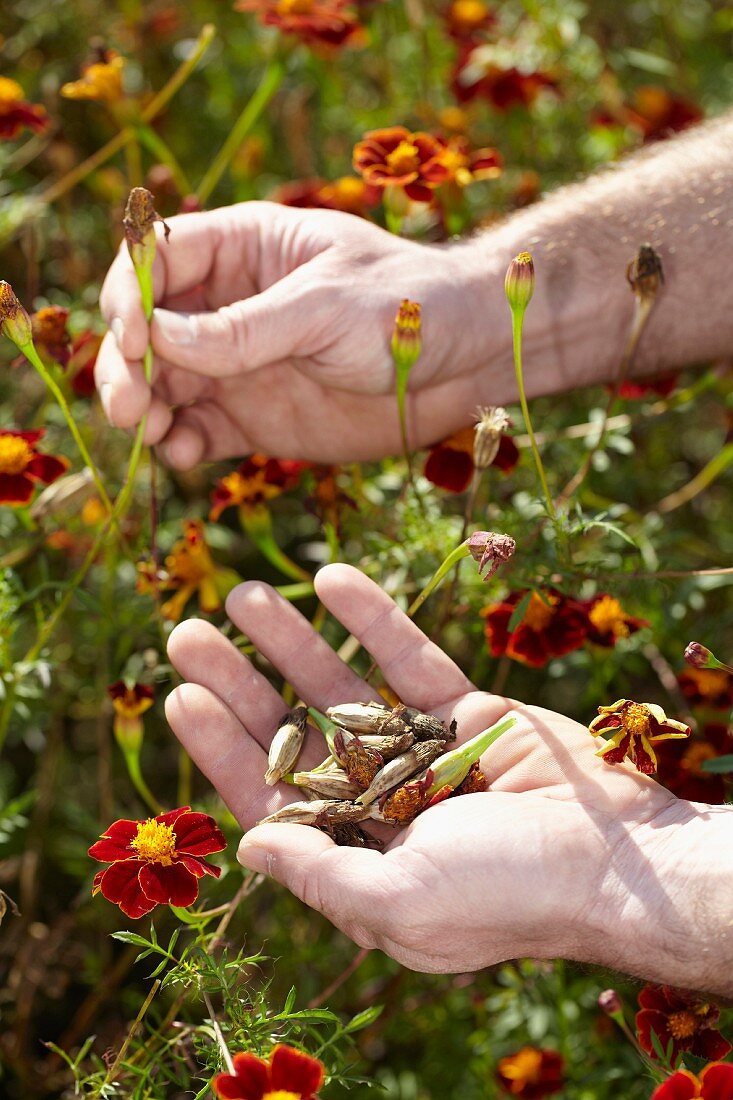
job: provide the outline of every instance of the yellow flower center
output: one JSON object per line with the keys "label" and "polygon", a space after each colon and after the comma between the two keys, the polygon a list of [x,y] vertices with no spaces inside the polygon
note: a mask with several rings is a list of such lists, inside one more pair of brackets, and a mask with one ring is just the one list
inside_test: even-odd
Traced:
{"label": "yellow flower center", "polygon": [[501,1074],[511,1081],[523,1081],[529,1083],[535,1083],[539,1080],[542,1063],[542,1055],[538,1050],[531,1048],[524,1048],[514,1055],[500,1061]]}
{"label": "yellow flower center", "polygon": [[23,99],[23,91],[20,85],[15,81],[9,78],[0,76],[0,107],[9,107],[14,104]]}
{"label": "yellow flower center", "polygon": [[24,471],[33,458],[33,450],[26,440],[10,435],[0,436],[0,474],[16,475]]}
{"label": "yellow flower center", "polygon": [[306,15],[312,12],[314,5],[314,0],[279,0],[277,7],[278,14],[283,15]]}
{"label": "yellow flower center", "polygon": [[163,824],[152,818],[138,824],[137,833],[131,842],[131,846],[142,860],[158,863],[167,867],[173,863],[176,852],[176,837],[172,826]]}
{"label": "yellow flower center", "polygon": [[592,624],[600,634],[610,633],[616,638],[629,636],[629,629],[624,611],[618,600],[609,595],[604,595],[589,612],[589,618]]}
{"label": "yellow flower center", "polygon": [[623,715],[622,721],[624,730],[633,736],[648,736],[650,731],[650,724],[651,712],[645,704],[635,703],[631,702],[628,706]]}
{"label": "yellow flower center", "polygon": [[480,0],[454,0],[451,9],[451,15],[454,22],[465,28],[472,28],[480,26],[487,14],[487,5]]}
{"label": "yellow flower center", "polygon": [[668,1018],[668,1024],[669,1030],[674,1039],[681,1040],[686,1039],[694,1035],[698,1028],[698,1021],[693,1012],[687,1010],[683,1010],[671,1014]]}
{"label": "yellow flower center", "polygon": [[416,171],[419,167],[420,163],[418,147],[411,142],[403,140],[398,145],[392,152],[387,155],[386,162],[389,168],[397,175],[405,174]]}
{"label": "yellow flower center", "polygon": [[532,630],[539,632],[547,628],[554,615],[554,604],[558,603],[557,598],[545,594],[542,599],[537,593],[533,592],[522,621]]}
{"label": "yellow flower center", "polygon": [[262,1100],[301,1100],[301,1094],[293,1092],[289,1090],[279,1089],[278,1090],[270,1091],[263,1095]]}
{"label": "yellow flower center", "polygon": [[705,772],[701,766],[708,760],[714,759],[717,755],[713,747],[707,744],[702,743],[692,745],[684,755],[680,767],[691,775],[701,777],[709,777],[710,773]]}

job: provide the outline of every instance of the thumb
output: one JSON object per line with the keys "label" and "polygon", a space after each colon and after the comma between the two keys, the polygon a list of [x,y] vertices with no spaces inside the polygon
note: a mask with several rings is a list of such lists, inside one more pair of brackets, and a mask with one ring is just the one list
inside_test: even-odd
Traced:
{"label": "thumb", "polygon": [[297,350],[301,354],[303,333],[308,321],[310,309],[305,302],[309,280],[303,278],[300,269],[260,293],[211,312],[182,313],[160,308],[154,310],[151,328],[152,345],[157,355],[178,366],[210,377],[226,377],[253,370],[291,356]]}
{"label": "thumb", "polygon": [[322,913],[334,924],[362,946],[371,948],[378,945],[379,931],[388,932],[391,908],[387,898],[391,891],[383,855],[372,849],[337,846],[325,833],[307,826],[280,823],[258,826],[246,833],[240,844],[237,857],[242,865],[254,871],[267,874],[312,908]]}

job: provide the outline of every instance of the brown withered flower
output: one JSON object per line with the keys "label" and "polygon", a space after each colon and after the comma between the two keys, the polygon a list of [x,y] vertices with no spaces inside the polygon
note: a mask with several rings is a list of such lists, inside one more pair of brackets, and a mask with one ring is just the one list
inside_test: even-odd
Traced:
{"label": "brown withered flower", "polygon": [[363,745],[357,736],[353,736],[348,742],[343,732],[339,731],[334,738],[334,754],[341,764],[349,780],[357,785],[362,791],[368,789],[374,778],[384,765],[383,757],[376,749]]}
{"label": "brown withered flower", "polygon": [[479,531],[472,534],[468,540],[468,546],[472,557],[478,564],[479,575],[487,582],[492,578],[502,564],[511,559],[516,549],[516,541],[508,535],[493,532]]}
{"label": "brown withered flower", "polygon": [[158,220],[163,224],[166,241],[170,233],[170,228],[155,210],[153,194],[143,187],[135,187],[130,192],[124,214],[123,223],[127,244],[133,263],[137,266],[153,263],[155,241],[154,225]]}
{"label": "brown withered flower", "polygon": [[0,280],[0,331],[21,349],[32,341],[32,329],[30,317],[15,294],[10,284],[4,280]]}
{"label": "brown withered flower", "polygon": [[481,470],[487,469],[494,461],[497,456],[503,434],[511,423],[504,407],[477,407],[476,424],[474,431],[473,450],[473,462],[476,469]]}
{"label": "brown withered flower", "polygon": [[641,245],[636,256],[629,264],[627,268],[627,279],[636,297],[641,301],[654,299],[659,289],[664,283],[664,276],[661,258],[651,244],[646,243]]}

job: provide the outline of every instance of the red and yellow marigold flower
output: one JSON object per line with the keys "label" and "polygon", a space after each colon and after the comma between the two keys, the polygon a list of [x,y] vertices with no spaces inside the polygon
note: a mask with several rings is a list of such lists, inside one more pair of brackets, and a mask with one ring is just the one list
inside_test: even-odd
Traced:
{"label": "red and yellow marigold flower", "polygon": [[47,367],[57,364],[63,368],[67,366],[70,357],[71,339],[68,329],[69,310],[59,306],[50,305],[31,314],[32,337],[36,350]]}
{"label": "red and yellow marigold flower", "polygon": [[280,186],[272,196],[272,200],[291,207],[317,209],[331,209],[366,217],[371,209],[378,205],[381,197],[381,190],[367,184],[364,180],[354,176],[342,176],[331,182],[318,178],[295,181]]}
{"label": "red and yellow marigold flower", "polygon": [[158,903],[189,907],[198,897],[198,880],[205,875],[219,877],[221,869],[207,862],[203,857],[224,850],[227,842],[213,818],[206,814],[191,811],[190,807],[184,806],[145,820],[116,820],[89,850],[90,857],[112,865],[95,874],[92,893],[99,893],[119,907],[129,917],[135,919],[150,913]]}
{"label": "red and yellow marigold flower", "polygon": [[537,1100],[560,1092],[564,1086],[564,1064],[562,1056],[553,1050],[541,1049],[527,1046],[514,1053],[499,1060],[496,1073],[497,1080],[501,1088],[512,1096],[524,1098],[524,1100]]}
{"label": "red and yellow marigold flower", "polygon": [[48,485],[59,477],[69,468],[70,464],[66,458],[40,453],[36,446],[45,433],[43,429],[28,431],[0,430],[0,504],[19,506],[27,504],[31,499],[38,483]]}
{"label": "red and yellow marigold flower", "polygon": [[23,89],[17,82],[9,78],[0,76],[0,140],[12,140],[26,128],[37,133],[43,132],[50,124],[45,110],[42,106],[28,102],[23,97]]}
{"label": "red and yellow marigold flower", "polygon": [[314,465],[310,471],[314,484],[313,493],[306,499],[305,504],[308,509],[318,516],[322,524],[328,523],[338,532],[340,528],[340,519],[342,511],[346,508],[358,508],[356,501],[340,488],[337,478],[340,471],[338,466],[326,465]]}
{"label": "red and yellow marigold flower", "polygon": [[102,340],[101,336],[89,330],[85,330],[73,337],[67,369],[67,373],[69,377],[72,390],[80,397],[91,398],[96,391],[94,376],[94,371],[98,354]]}
{"label": "red and yellow marigold flower", "polygon": [[235,1074],[222,1073],[216,1076],[212,1082],[213,1092],[223,1100],[314,1100],[326,1079],[324,1067],[320,1061],[289,1046],[277,1044],[271,1052],[268,1061],[250,1053],[235,1054],[233,1060]]}
{"label": "red and yellow marigold flower", "polygon": [[668,718],[661,706],[653,703],[638,703],[631,700],[621,699],[609,706],[599,706],[599,715],[588,725],[592,734],[608,736],[607,744],[596,753],[609,764],[621,763],[628,757],[641,773],[651,775],[657,770],[657,759],[653,745],[664,740],[687,738],[691,732],[690,727],[681,722]]}
{"label": "red and yellow marigold flower", "polygon": [[733,733],[728,725],[720,723],[707,723],[698,736],[691,738],[689,742],[671,741],[664,744],[658,751],[657,780],[678,797],[692,801],[714,804],[723,804],[726,800],[729,782],[729,776],[706,770],[705,765],[721,756],[733,755]]}
{"label": "red and yellow marigold flower", "polygon": [[698,1076],[686,1070],[678,1070],[659,1085],[652,1095],[651,1100],[704,1100],[733,1100],[733,1064],[716,1062],[707,1065]]}
{"label": "red and yellow marigold flower", "polygon": [[449,35],[456,40],[468,39],[473,41],[473,37],[477,32],[491,28],[496,22],[497,18],[494,9],[482,0],[451,0],[445,14],[446,27]]}
{"label": "red and yellow marigold flower", "polygon": [[445,143],[427,132],[411,132],[401,125],[368,132],[354,148],[353,165],[368,184],[381,188],[401,188],[411,200],[431,203],[434,190],[450,177],[449,169],[443,164],[441,158],[445,150]]}
{"label": "red and yellow marigold flower", "polygon": [[542,91],[556,91],[557,79],[547,71],[525,71],[515,66],[504,67],[493,60],[484,47],[467,42],[459,51],[450,87],[460,104],[477,99],[486,100],[498,110],[505,111],[517,107],[530,108]]}
{"label": "red and yellow marigold flower", "polygon": [[508,626],[517,607],[527,595],[526,591],[513,592],[503,600],[484,609],[482,613],[486,620],[485,631],[491,654],[496,657],[505,655],[531,667],[542,667],[552,658],[559,657],[581,647],[586,640],[588,628],[587,613],[580,602],[553,589],[548,589],[530,594],[521,620],[512,631]]}
{"label": "red and yellow marigold flower", "polygon": [[606,593],[601,593],[585,603],[588,616],[588,641],[600,646],[612,648],[618,640],[628,637],[644,627],[649,625],[647,621],[629,615],[616,598]]}
{"label": "red and yellow marigold flower", "polygon": [[[470,484],[475,469],[474,456],[475,427],[466,427],[430,448],[424,467],[424,476],[435,485],[448,491],[456,493],[464,492]],[[509,435],[502,434],[497,451],[490,465],[505,473],[510,473],[519,461],[519,450]]]}
{"label": "red and yellow marigold flower", "polygon": [[502,173],[503,159],[496,149],[489,147],[472,150],[467,139],[461,136],[455,136],[447,140],[440,139],[444,149],[439,155],[440,162],[448,173],[445,182],[454,184],[462,189],[477,180],[495,179]]}
{"label": "red and yellow marigold flower", "polygon": [[635,1019],[638,1043],[652,1059],[658,1058],[652,1038],[654,1034],[658,1040],[658,1045],[666,1053],[671,1042],[670,1062],[674,1064],[681,1052],[688,1052],[706,1060],[717,1060],[726,1056],[733,1048],[717,1029],[721,1009],[715,1004],[694,993],[669,987],[646,984],[640,993],[638,1000],[640,1010]]}
{"label": "red and yellow marigold flower", "polygon": [[196,592],[202,612],[211,613],[220,609],[224,598],[240,578],[234,571],[217,565],[212,557],[205,537],[203,524],[199,521],[185,521],[184,526],[184,536],[175,543],[165,561],[165,573],[160,586],[168,590],[177,589],[176,593],[161,606],[161,616],[174,622],[179,620],[188,601]]}
{"label": "red and yellow marigold flower", "polygon": [[114,104],[124,97],[123,78],[126,61],[114,50],[100,49],[96,58],[83,66],[80,80],[64,84],[61,89],[61,95],[70,99],[94,100]]}
{"label": "red and yellow marigold flower", "polygon": [[235,5],[236,11],[257,13],[262,24],[276,27],[285,34],[294,35],[307,45],[335,49],[347,46],[362,46],[366,40],[365,29],[359,21],[354,5],[350,0],[239,0]]}
{"label": "red and yellow marigold flower", "polygon": [[681,690],[692,707],[719,709],[730,709],[733,705],[733,676],[721,669],[708,669],[686,668],[678,674],[677,678]]}
{"label": "red and yellow marigold flower", "polygon": [[143,731],[141,717],[154,704],[154,693],[152,687],[138,683],[130,685],[120,680],[108,686],[107,692],[112,702],[115,713],[113,729],[118,743],[125,749],[134,749],[139,747]]}
{"label": "red and yellow marigold flower", "polygon": [[236,470],[220,479],[216,484],[212,494],[212,506],[209,517],[212,522],[218,520],[224,510],[232,506],[251,508],[266,503],[297,485],[300,476],[307,464],[299,461],[274,459],[261,454],[254,454],[243,461]]}
{"label": "red and yellow marigold flower", "polygon": [[697,104],[686,98],[675,95],[656,85],[643,85],[637,89],[629,103],[612,104],[595,112],[592,121],[595,126],[604,127],[623,126],[639,132],[645,144],[664,139],[693,125],[703,119],[703,112]]}

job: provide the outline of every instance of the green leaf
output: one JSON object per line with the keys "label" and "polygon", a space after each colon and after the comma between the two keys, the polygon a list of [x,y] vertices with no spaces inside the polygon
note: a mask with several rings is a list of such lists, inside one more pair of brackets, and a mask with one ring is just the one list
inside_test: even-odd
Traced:
{"label": "green leaf", "polygon": [[508,630],[510,633],[516,629],[523,619],[530,601],[533,594],[533,590],[529,590],[522,598],[515,608],[510,619],[508,626]]}
{"label": "green leaf", "polygon": [[733,772],[733,754],[728,754],[703,762],[702,767],[703,771],[714,774],[724,774]]}
{"label": "green leaf", "polygon": [[121,931],[110,934],[112,938],[120,942],[131,944],[150,949],[155,946],[150,941],[135,933],[127,931]]}
{"label": "green leaf", "polygon": [[376,1005],[370,1007],[355,1015],[349,1023],[344,1028],[345,1032],[350,1033],[365,1028],[374,1022],[380,1015],[384,1009],[384,1005]]}

